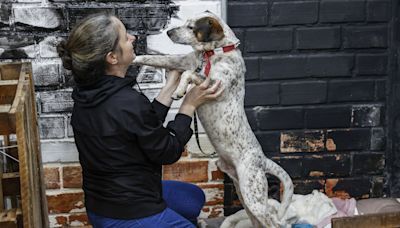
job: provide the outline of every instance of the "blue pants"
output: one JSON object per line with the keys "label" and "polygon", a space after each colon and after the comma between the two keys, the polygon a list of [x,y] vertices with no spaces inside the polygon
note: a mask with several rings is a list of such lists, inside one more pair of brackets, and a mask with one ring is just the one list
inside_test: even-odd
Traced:
{"label": "blue pants", "polygon": [[193,223],[197,218],[200,213],[201,208],[204,206],[205,200],[205,196],[203,191],[195,185],[177,181],[162,181],[163,191],[163,197],[168,207],[160,213],[147,217],[139,219],[124,220],[120,219],[114,219],[100,216],[89,211],[87,211],[88,217],[90,222],[94,228],[167,228],[171,227],[178,228],[192,228],[196,227]]}

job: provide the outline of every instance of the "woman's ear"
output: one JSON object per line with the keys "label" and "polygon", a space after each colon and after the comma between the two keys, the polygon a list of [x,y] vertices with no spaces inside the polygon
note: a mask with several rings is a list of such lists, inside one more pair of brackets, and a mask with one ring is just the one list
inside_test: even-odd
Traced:
{"label": "woman's ear", "polygon": [[118,59],[116,54],[112,52],[108,52],[106,56],[106,62],[111,65],[114,65],[118,63]]}

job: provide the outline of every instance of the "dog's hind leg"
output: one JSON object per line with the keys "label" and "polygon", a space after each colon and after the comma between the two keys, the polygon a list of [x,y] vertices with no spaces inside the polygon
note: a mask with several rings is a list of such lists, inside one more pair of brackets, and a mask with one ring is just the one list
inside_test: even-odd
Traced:
{"label": "dog's hind leg", "polygon": [[[241,190],[238,179],[239,178],[237,174],[239,172],[241,172],[241,170],[236,171],[235,168],[227,164],[224,160],[220,158],[217,162],[217,166],[231,178],[236,190],[236,193],[246,212],[247,216],[251,221],[254,227],[258,228],[262,226],[260,222],[257,219],[252,213],[244,202],[244,200],[240,188]],[[225,221],[221,224],[220,228],[231,228],[232,226],[231,220],[237,220],[240,218],[230,218]],[[230,215],[232,216],[237,217],[236,215]],[[245,218],[244,216],[243,219]],[[235,221],[238,222],[240,221]]]}
{"label": "dog's hind leg", "polygon": [[270,210],[273,208],[269,208],[268,201],[268,183],[265,172],[260,167],[257,161],[253,160],[252,163],[254,164],[243,164],[238,168],[241,168],[240,172],[238,171],[239,184],[239,188],[243,199],[242,203],[246,206],[249,216],[252,221],[254,226],[259,227],[257,226],[263,227],[274,228],[279,226],[275,213]]}

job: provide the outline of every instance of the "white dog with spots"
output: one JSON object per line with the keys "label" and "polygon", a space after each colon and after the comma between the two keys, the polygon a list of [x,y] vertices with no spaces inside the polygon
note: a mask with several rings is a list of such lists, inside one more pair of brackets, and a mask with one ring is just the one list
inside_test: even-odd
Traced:
{"label": "white dog with spots", "polygon": [[[293,193],[293,186],[290,176],[278,165],[266,157],[249,124],[244,110],[245,80],[245,66],[243,58],[238,47],[239,41],[226,23],[212,13],[207,11],[191,19],[182,26],[169,30],[167,34],[173,42],[192,46],[194,51],[187,55],[171,55],[167,56],[153,55],[147,55],[139,56],[134,60],[134,64],[155,66],[170,69],[179,69],[184,71],[181,77],[180,83],[172,98],[178,99],[184,96],[189,83],[199,84],[207,77],[211,77],[211,81],[220,80],[225,89],[222,95],[216,101],[204,104],[197,110],[199,117],[210,140],[219,155],[218,167],[232,179],[241,202],[254,227],[278,227],[287,224],[284,217]],[[280,206],[268,204],[268,185],[266,174],[271,174],[279,178],[283,184],[284,190]],[[230,218],[220,227],[232,227]]]}

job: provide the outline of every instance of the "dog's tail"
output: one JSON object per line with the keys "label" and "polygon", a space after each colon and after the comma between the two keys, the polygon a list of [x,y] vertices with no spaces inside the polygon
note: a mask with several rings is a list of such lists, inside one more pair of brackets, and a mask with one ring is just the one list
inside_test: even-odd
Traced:
{"label": "dog's tail", "polygon": [[293,184],[291,179],[288,173],[280,166],[276,163],[271,160],[267,159],[267,167],[269,167],[267,171],[269,173],[277,177],[282,183],[284,189],[283,192],[281,199],[281,203],[280,207],[278,211],[278,216],[279,220],[281,220],[285,214],[291,202],[292,197],[293,193]]}

